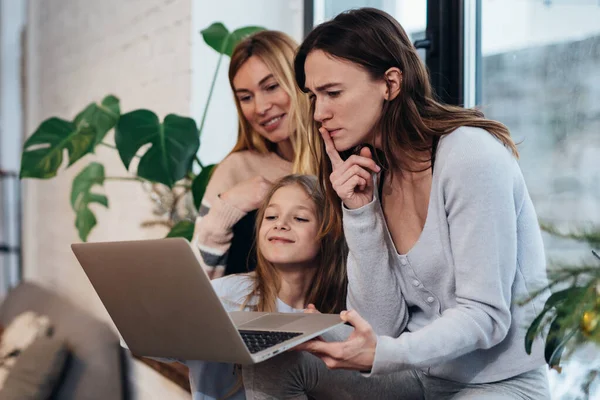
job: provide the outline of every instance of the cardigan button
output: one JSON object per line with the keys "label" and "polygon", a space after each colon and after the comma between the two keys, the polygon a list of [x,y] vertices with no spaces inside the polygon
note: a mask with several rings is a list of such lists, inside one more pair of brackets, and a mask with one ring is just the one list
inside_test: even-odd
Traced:
{"label": "cardigan button", "polygon": [[431,304],[432,303],[433,303],[435,299],[433,299],[435,298],[431,296],[427,298],[426,301]]}

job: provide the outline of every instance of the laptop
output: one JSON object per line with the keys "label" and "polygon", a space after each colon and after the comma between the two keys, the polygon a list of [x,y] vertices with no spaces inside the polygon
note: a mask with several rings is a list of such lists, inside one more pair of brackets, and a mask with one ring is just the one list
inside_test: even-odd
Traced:
{"label": "laptop", "polygon": [[121,335],[133,354],[141,356],[247,364],[258,363],[317,336],[343,323],[338,314],[270,313],[262,312],[226,311],[214,290],[208,277],[198,261],[198,253],[184,238],[166,238],[153,240],[83,243],[71,244],[74,253]]}

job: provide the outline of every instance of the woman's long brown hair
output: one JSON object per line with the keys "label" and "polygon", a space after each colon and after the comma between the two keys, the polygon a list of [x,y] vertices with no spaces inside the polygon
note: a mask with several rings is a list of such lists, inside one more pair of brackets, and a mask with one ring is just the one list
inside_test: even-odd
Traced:
{"label": "woman's long brown hair", "polygon": [[[518,158],[518,152],[508,130],[503,124],[484,118],[482,111],[444,104],[436,100],[430,84],[428,72],[403,28],[393,17],[383,11],[371,8],[362,8],[341,13],[332,20],[319,25],[312,30],[301,45],[294,61],[297,85],[305,91],[305,62],[309,53],[315,50],[321,50],[337,59],[350,61],[359,65],[375,80],[385,80],[385,72],[392,67],[398,68],[402,73],[400,92],[393,100],[384,102],[380,119],[373,132],[380,133],[382,160],[377,160],[391,173],[411,170],[409,165],[414,162],[432,161],[432,142],[462,126],[468,126],[482,128],[498,139]],[[308,136],[319,176],[319,180],[328,199],[326,206],[331,217],[325,230],[341,233],[341,204],[329,180],[332,170],[330,161],[325,154],[324,144],[319,135],[317,123],[313,123]],[[430,154],[429,160],[420,159],[415,155]]]}

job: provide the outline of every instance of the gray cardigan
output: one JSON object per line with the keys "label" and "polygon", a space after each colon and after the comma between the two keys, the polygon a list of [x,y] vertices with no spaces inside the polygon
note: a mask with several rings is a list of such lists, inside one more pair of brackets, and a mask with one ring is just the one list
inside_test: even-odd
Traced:
{"label": "gray cardigan", "polygon": [[521,308],[515,304],[546,283],[546,267],[543,244],[537,218],[520,169],[510,151],[483,129],[463,127],[440,139],[436,155],[428,213],[423,232],[412,249],[405,255],[398,254],[389,233],[377,194],[371,203],[355,210],[343,209],[343,226],[350,252],[348,260],[349,285],[347,303],[349,309],[356,309],[373,327],[378,337],[375,359],[371,374],[418,368],[433,376],[468,383],[490,382],[505,379],[544,365],[542,340],[535,341],[531,357],[524,350],[524,337],[527,327],[543,306],[544,297]]}

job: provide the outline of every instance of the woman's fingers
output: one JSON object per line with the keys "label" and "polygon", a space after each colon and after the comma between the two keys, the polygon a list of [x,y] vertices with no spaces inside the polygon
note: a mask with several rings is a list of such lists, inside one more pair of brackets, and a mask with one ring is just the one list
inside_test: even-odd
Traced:
{"label": "woman's fingers", "polygon": [[344,162],[340,156],[329,133],[325,128],[321,127],[319,131],[324,141],[326,152],[331,162],[334,169],[343,164]]}
{"label": "woman's fingers", "polygon": [[340,314],[341,319],[349,323],[354,327],[357,332],[366,333],[370,333],[372,330],[372,328],[368,322],[363,318],[354,310],[348,311],[342,311]]}
{"label": "woman's fingers", "polygon": [[353,155],[349,157],[349,158],[336,168],[334,168],[334,172],[341,174],[355,165],[357,165],[365,169],[376,173],[381,171],[381,169],[372,158],[366,157],[359,155]]}
{"label": "woman's fingers", "polygon": [[349,168],[342,174],[336,178],[336,182],[331,182],[335,186],[341,186],[348,182],[352,177],[357,176],[361,178],[366,182],[371,179],[371,174],[366,170],[358,165],[354,165]]}
{"label": "woman's fingers", "polygon": [[367,185],[367,181],[363,178],[359,176],[355,175],[350,177],[347,181],[340,185],[337,190],[338,195],[342,198],[348,198],[352,196],[357,190],[361,192],[365,189]]}
{"label": "woman's fingers", "polygon": [[307,306],[307,307],[304,311],[304,313],[320,313],[312,303]]}
{"label": "woman's fingers", "polygon": [[297,349],[317,354],[320,356],[327,356],[336,359],[341,359],[343,356],[343,342],[328,342],[320,340],[311,340],[295,347]]}

